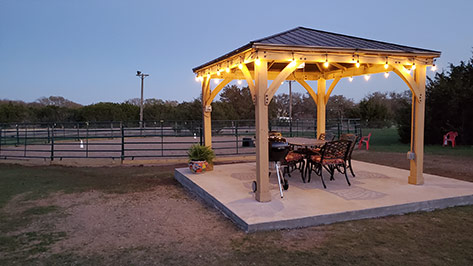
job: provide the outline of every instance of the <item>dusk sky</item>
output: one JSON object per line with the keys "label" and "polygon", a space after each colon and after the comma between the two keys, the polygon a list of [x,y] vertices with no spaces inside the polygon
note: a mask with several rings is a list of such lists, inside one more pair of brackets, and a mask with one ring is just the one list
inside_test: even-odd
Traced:
{"label": "dusk sky", "polygon": [[[317,1],[212,1],[68,0],[0,0],[0,99],[33,101],[43,96],[61,96],[82,104],[111,101],[120,102],[140,96],[140,79],[135,76],[137,69],[151,75],[145,80],[145,98],[186,101],[199,97],[201,85],[196,82],[191,69],[226,53],[251,41],[291,29],[299,26],[440,51],[442,55],[437,62],[440,70],[450,63],[456,64],[471,58],[473,43],[473,1]],[[393,72],[387,80],[382,74],[373,76],[368,82],[359,76],[352,83],[342,79],[333,92],[358,101],[370,92],[379,91],[404,91],[408,88]],[[277,93],[287,93],[287,84],[283,84]],[[303,92],[302,87],[296,85],[293,90]]]}

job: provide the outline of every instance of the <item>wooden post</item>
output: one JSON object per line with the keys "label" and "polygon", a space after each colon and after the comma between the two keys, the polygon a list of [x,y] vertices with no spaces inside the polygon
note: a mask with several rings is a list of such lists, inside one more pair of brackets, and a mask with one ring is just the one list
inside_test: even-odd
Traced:
{"label": "wooden post", "polygon": [[326,121],[326,105],[325,100],[326,84],[326,80],[322,78],[319,78],[317,82],[317,138],[319,138],[320,134],[325,133]]}
{"label": "wooden post", "polygon": [[203,125],[204,141],[204,145],[210,147],[212,146],[211,122],[211,113],[210,104],[207,108],[207,102],[210,97],[211,94],[210,89],[210,79],[208,78],[204,78],[202,82],[202,101]]}
{"label": "wooden post", "polygon": [[414,158],[410,160],[410,174],[408,180],[409,183],[419,185],[424,183],[423,172],[424,143],[424,131],[425,109],[425,92],[426,70],[426,66],[420,64],[414,71],[414,79],[419,92],[417,97],[413,92],[412,103],[412,110],[411,133],[411,153],[414,153]]}
{"label": "wooden post", "polygon": [[262,59],[259,65],[255,64],[255,109],[256,137],[256,181],[257,183],[256,200],[260,202],[267,202],[271,201],[271,195],[269,191],[269,163],[268,140],[268,107],[265,103],[265,94],[268,87],[267,84],[267,62]]}

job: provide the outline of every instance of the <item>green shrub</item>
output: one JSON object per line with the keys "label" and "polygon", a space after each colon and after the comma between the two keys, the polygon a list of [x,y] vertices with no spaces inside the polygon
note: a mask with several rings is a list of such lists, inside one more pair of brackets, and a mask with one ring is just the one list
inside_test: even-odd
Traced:
{"label": "green shrub", "polygon": [[214,157],[215,159],[215,154],[213,150],[210,147],[197,144],[193,145],[192,145],[187,153],[189,158],[189,161],[206,161],[210,164],[212,164]]}

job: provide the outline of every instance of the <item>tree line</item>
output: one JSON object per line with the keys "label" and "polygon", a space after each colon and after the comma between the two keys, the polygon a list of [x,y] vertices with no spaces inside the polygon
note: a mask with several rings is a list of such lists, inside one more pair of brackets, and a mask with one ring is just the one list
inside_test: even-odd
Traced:
{"label": "tree line", "polygon": [[[451,131],[458,131],[460,143],[473,145],[473,56],[468,62],[462,62],[458,65],[449,65],[448,69],[435,75],[433,79],[428,78],[426,88],[425,142],[429,144],[439,143],[446,132]],[[139,121],[139,99],[131,99],[121,103],[101,102],[84,106],[58,96],[52,96],[47,98],[43,97],[34,102],[28,103],[20,101],[0,100],[0,123],[29,122],[60,122],[131,121]],[[364,128],[397,126],[401,142],[409,144],[411,131],[411,107],[412,95],[409,90],[401,93],[391,92],[386,93],[376,92],[367,95],[358,103],[341,95],[334,95],[330,97],[326,107],[327,119],[360,118]],[[220,94],[220,98],[212,103],[212,120],[254,120],[255,112],[249,88],[230,85],[224,88]],[[200,98],[189,102],[167,101],[159,99],[145,99],[144,104],[144,121],[156,121],[191,120],[198,121],[202,119],[202,110]],[[308,93],[292,93],[292,104],[292,119],[316,119],[316,105]],[[274,97],[269,106],[269,118],[289,117],[289,104],[290,100],[288,94],[279,94]]]}

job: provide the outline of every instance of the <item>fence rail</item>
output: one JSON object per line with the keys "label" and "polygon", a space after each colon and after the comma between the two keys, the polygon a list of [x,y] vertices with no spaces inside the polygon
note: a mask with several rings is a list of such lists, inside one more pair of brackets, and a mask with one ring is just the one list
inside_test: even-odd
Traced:
{"label": "fence rail", "polygon": [[[126,159],[162,157],[184,157],[190,146],[197,143],[203,144],[202,128],[201,121],[162,121],[147,121],[141,128],[138,121],[116,122],[48,123],[30,123],[0,124],[0,158],[40,158],[53,160],[67,158],[109,158],[125,160]],[[217,155],[255,154],[255,148],[248,144],[248,139],[255,136],[255,123],[251,120],[240,120],[236,121],[212,121],[213,148]],[[269,122],[269,130],[280,131],[284,136],[305,137],[316,137],[316,121],[309,120],[282,121],[278,120]],[[328,134],[338,137],[343,133],[354,133],[361,136],[360,119],[344,119],[332,121],[328,120],[326,127]]]}

